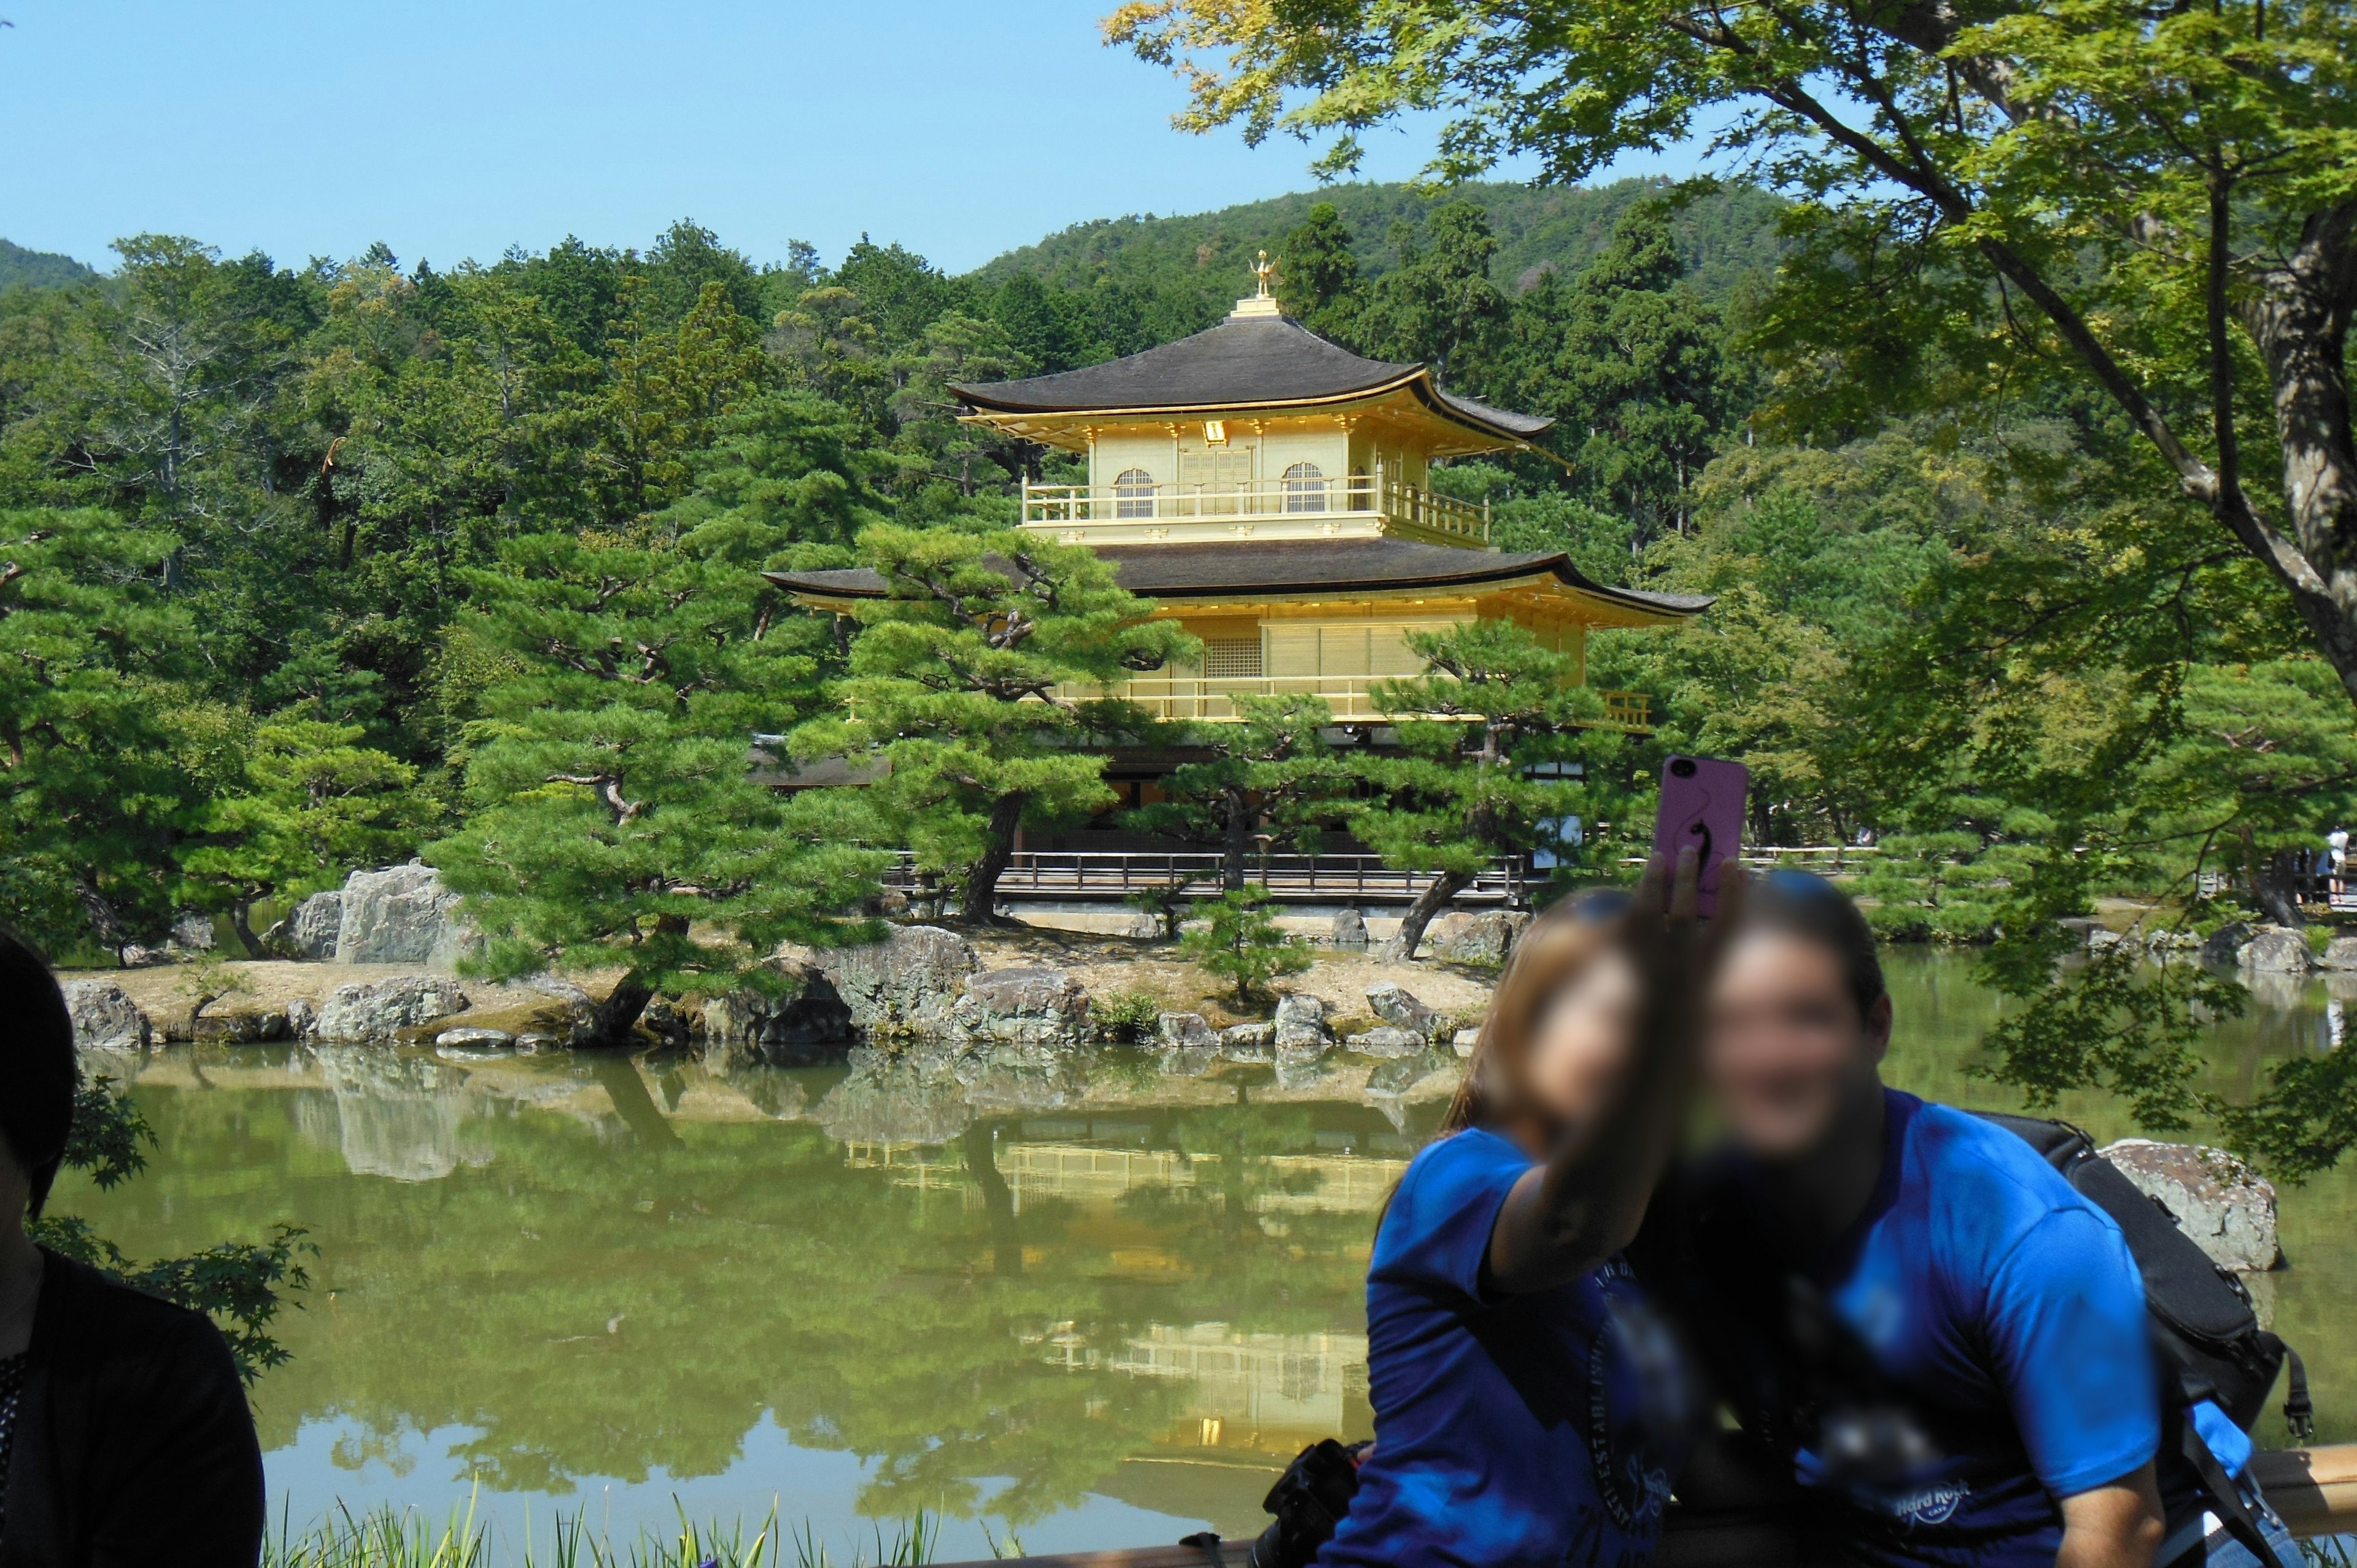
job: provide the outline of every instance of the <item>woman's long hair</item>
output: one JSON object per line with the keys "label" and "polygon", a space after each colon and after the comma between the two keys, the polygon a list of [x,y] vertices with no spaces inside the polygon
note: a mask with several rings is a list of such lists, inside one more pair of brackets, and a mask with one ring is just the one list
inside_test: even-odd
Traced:
{"label": "woman's long hair", "polygon": [[1476,1126],[1492,1126],[1514,1113],[1523,1101],[1524,1071],[1533,1036],[1551,999],[1613,946],[1618,937],[1618,922],[1600,910],[1568,901],[1555,905],[1534,920],[1516,944],[1479,1036],[1466,1075],[1437,1131],[1441,1136]]}

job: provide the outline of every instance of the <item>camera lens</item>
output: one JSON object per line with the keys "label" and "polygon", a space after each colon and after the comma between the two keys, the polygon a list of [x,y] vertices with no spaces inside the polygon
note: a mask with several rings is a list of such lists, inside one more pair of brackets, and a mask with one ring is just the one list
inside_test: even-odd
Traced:
{"label": "camera lens", "polygon": [[1690,778],[1695,776],[1697,770],[1695,763],[1691,758],[1680,757],[1673,760],[1670,765],[1672,774],[1680,778]]}

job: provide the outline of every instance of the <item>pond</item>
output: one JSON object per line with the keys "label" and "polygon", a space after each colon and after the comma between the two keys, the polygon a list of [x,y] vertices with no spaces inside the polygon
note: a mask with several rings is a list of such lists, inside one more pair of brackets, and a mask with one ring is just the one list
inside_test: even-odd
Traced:
{"label": "pond", "polygon": [[[545,1056],[453,1063],[428,1054],[197,1047],[163,1050],[125,1073],[160,1141],[148,1173],[106,1195],[69,1181],[56,1202],[144,1257],[300,1224],[318,1248],[305,1308],[281,1320],[290,1363],[264,1376],[256,1396],[274,1509],[299,1528],[337,1504],[474,1509],[511,1545],[574,1512],[620,1539],[690,1518],[807,1524],[841,1556],[923,1509],[947,1522],[939,1557],[986,1556],[1011,1533],[1030,1552],[1165,1542],[1196,1528],[1250,1534],[1273,1474],[1305,1442],[1369,1432],[1361,1285],[1378,1205],[1441,1108],[1446,1074],[1407,1096],[1275,1091],[1265,1069],[1234,1079],[1175,1083],[1114,1062],[1077,1086],[892,1086],[827,1070],[711,1076],[700,1067]],[[2325,1442],[2357,1439],[2357,1177],[2344,1169],[2283,1194],[2284,1269],[2254,1282],[2264,1310],[2309,1360]],[[1997,1005],[1958,957],[1900,957],[1891,965],[1900,1021],[1889,1076],[1900,1086],[1953,1102],[2010,1106],[1964,1069]],[[2285,984],[2217,1030],[2218,1087],[2246,1088],[2269,1060],[2321,1047],[2340,1026],[2340,1004],[2320,986]],[[2103,1137],[2130,1132],[2115,1108],[2089,1097],[2061,1110]]]}

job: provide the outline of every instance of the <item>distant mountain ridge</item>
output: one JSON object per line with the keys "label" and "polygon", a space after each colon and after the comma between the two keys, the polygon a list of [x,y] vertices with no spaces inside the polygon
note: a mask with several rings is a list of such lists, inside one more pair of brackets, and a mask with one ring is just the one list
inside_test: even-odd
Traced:
{"label": "distant mountain ridge", "polygon": [[17,286],[38,288],[57,287],[98,280],[100,274],[93,269],[67,255],[29,250],[0,238],[0,291]]}
{"label": "distant mountain ridge", "polygon": [[[1350,230],[1362,273],[1377,275],[1398,262],[1390,230],[1400,220],[1419,227],[1433,208],[1467,199],[1484,208],[1500,243],[1492,275],[1508,289],[1527,288],[1545,267],[1574,274],[1601,247],[1629,207],[1663,188],[1659,181],[1631,179],[1598,188],[1544,187],[1492,182],[1468,184],[1430,198],[1397,183],[1351,183],[1186,216],[1128,216],[1084,222],[991,260],[976,274],[993,282],[1024,272],[1066,286],[1086,287],[1102,279],[1201,293],[1204,311],[1221,312],[1249,283],[1248,266],[1257,249],[1271,250],[1321,201],[1333,203]],[[1776,229],[1781,199],[1754,187],[1730,186],[1691,202],[1673,218],[1673,231],[1695,286],[1707,296],[1722,297],[1771,271],[1782,248]]]}

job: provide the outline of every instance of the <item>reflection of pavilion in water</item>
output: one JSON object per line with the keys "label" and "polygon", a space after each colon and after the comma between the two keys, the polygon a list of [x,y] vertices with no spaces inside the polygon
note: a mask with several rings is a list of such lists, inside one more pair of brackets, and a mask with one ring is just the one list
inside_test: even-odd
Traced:
{"label": "reflection of pavilion in water", "polygon": [[[1216,1322],[1148,1325],[1112,1347],[1094,1343],[1071,1322],[1057,1323],[1028,1341],[1053,1366],[1168,1380],[1182,1389],[1174,1423],[1157,1446],[1165,1449],[1214,1449],[1284,1458],[1321,1436],[1371,1432],[1364,1334],[1247,1332]],[[1222,1186],[1222,1155],[1076,1144],[1007,1142],[995,1149],[995,1168],[1017,1213],[1027,1197],[1106,1205],[1135,1190],[1184,1191]],[[1375,1213],[1405,1170],[1407,1161],[1345,1154],[1247,1155],[1261,1187],[1247,1201],[1255,1213]],[[896,1185],[984,1201],[966,1165],[947,1148],[909,1144],[847,1143],[844,1153],[848,1166],[886,1172]],[[1122,1251],[1115,1260],[1144,1270],[1158,1260]]]}
{"label": "reflection of pavilion in water", "polygon": [[[1178,1192],[1218,1182],[1223,1156],[1220,1155],[1011,1141],[997,1147],[995,1161],[999,1176],[1007,1186],[1017,1212],[1026,1196],[1108,1202],[1139,1187]],[[1406,1160],[1342,1155],[1249,1155],[1250,1165],[1265,1174],[1267,1189],[1253,1196],[1249,1206],[1256,1211],[1374,1213],[1406,1168]],[[973,1191],[972,1178],[955,1153],[938,1145],[853,1142],[845,1144],[845,1164],[852,1168],[888,1170],[897,1185],[924,1189]]]}

